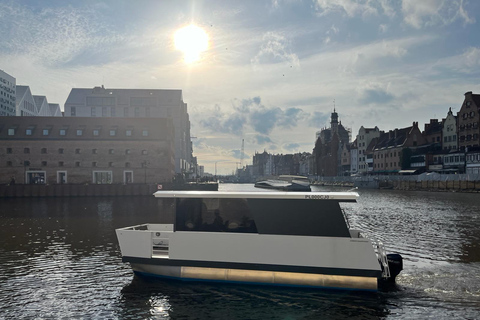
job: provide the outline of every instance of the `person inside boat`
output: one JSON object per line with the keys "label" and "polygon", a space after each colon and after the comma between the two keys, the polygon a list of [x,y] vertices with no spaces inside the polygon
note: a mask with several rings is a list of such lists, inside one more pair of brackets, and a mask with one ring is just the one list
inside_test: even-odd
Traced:
{"label": "person inside boat", "polygon": [[225,226],[222,218],[218,209],[217,208],[214,212],[214,216],[213,227],[214,227],[216,231],[223,231]]}

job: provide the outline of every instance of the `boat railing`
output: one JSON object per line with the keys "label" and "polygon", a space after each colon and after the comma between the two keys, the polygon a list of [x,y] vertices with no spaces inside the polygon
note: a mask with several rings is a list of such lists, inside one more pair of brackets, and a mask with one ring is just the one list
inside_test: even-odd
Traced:
{"label": "boat railing", "polygon": [[390,278],[390,273],[387,256],[383,243],[381,241],[377,241],[373,243],[377,257],[382,267],[382,276],[385,280],[386,279]]}
{"label": "boat railing", "polygon": [[344,209],[345,208],[341,208],[342,213],[345,221],[347,225],[348,229],[350,229],[350,225],[349,222],[348,217]]}
{"label": "boat railing", "polygon": [[389,268],[387,255],[383,243],[379,240],[377,240],[367,234],[363,232],[362,231],[361,236],[361,237],[370,239],[371,243],[373,247],[378,260],[381,266],[382,272],[382,278],[386,279],[390,278],[390,270]]}

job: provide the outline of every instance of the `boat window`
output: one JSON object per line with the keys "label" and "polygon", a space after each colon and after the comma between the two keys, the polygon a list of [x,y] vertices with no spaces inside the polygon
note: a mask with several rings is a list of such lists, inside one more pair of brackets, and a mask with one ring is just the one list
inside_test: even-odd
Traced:
{"label": "boat window", "polygon": [[179,199],[177,204],[176,219],[176,231],[194,231],[225,232],[258,233],[246,199],[227,199],[209,198],[207,199]]}

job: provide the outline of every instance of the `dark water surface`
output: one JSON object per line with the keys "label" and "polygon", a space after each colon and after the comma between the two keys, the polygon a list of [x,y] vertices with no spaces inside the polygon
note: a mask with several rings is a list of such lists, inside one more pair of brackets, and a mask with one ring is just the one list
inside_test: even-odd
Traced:
{"label": "dark water surface", "polygon": [[[404,270],[398,278],[395,287],[375,293],[367,293],[238,285],[180,282],[134,277],[129,265],[122,263],[114,228],[156,221],[157,205],[154,197],[104,198],[0,199],[0,319],[158,319],[393,319],[480,319],[480,194],[472,194],[358,190],[361,196],[358,203],[344,205],[352,226],[363,230],[382,241],[389,252],[400,252],[404,258]],[[250,185],[221,185],[220,190],[256,190]]]}

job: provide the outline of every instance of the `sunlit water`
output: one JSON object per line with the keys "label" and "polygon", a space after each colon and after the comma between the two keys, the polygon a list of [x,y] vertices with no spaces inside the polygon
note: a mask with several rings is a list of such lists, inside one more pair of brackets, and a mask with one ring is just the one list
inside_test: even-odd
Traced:
{"label": "sunlit water", "polygon": [[[397,286],[375,293],[367,293],[238,285],[181,282],[135,277],[128,264],[122,263],[114,229],[120,227],[155,221],[157,214],[157,205],[154,197],[108,198],[84,198],[0,199],[0,319],[70,319],[74,318],[139,319],[169,318],[174,319],[355,319],[397,318],[402,319],[480,319],[480,194],[441,193],[359,190],[361,196],[358,203],[345,205],[352,227],[361,229],[383,242],[389,252],[400,252],[404,258],[404,271],[397,279]],[[252,185],[220,185],[221,190],[255,190]]]}

